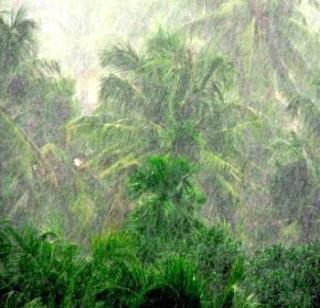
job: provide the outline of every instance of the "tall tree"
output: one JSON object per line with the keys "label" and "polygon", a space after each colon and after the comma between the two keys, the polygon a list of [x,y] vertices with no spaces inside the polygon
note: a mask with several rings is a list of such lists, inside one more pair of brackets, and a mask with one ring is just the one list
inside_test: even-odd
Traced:
{"label": "tall tree", "polygon": [[297,0],[283,1],[227,0],[195,0],[190,7],[196,15],[182,27],[182,31],[189,30],[194,36],[203,40],[205,48],[225,53],[232,59],[237,73],[241,96],[246,105],[254,107],[265,115],[264,132],[257,137],[248,131],[246,137],[245,155],[252,164],[246,165],[244,181],[250,180],[255,185],[247,184],[242,192],[242,196],[249,205],[245,217],[253,217],[247,227],[259,232],[254,226],[266,224],[262,237],[270,233],[273,242],[276,237],[268,231],[270,224],[275,222],[274,216],[270,215],[269,205],[272,197],[267,188],[269,179],[278,168],[274,160],[268,158],[270,145],[276,144],[279,138],[291,142],[289,131],[295,129],[295,124],[305,126],[301,118],[295,118],[294,124],[287,111],[287,107],[299,96],[305,95],[319,65],[318,57],[319,41],[318,35],[310,26],[308,18],[303,12],[303,8],[307,5],[311,8],[315,9],[319,8],[319,1],[301,1]]}
{"label": "tall tree", "polygon": [[113,177],[117,181],[126,174],[127,170],[138,164],[147,155],[158,153],[170,153],[188,158],[201,164],[204,170],[202,178],[205,182],[214,207],[224,207],[235,202],[237,198],[237,187],[240,181],[240,171],[236,162],[239,152],[234,145],[241,145],[241,136],[244,129],[258,122],[259,118],[252,109],[246,107],[237,101],[236,89],[232,87],[233,73],[232,66],[223,58],[214,54],[196,52],[196,47],[187,44],[187,40],[177,34],[169,34],[162,30],[147,41],[145,53],[140,54],[129,44],[119,44],[105,50],[102,56],[102,63],[108,74],[102,81],[101,96],[101,105],[93,115],[80,118],[70,124],[68,130],[70,135],[82,139],[84,154],[88,160],[84,167],[90,167],[96,170],[101,178]]}
{"label": "tall tree", "polygon": [[0,17],[0,68],[1,72],[0,83],[0,93],[3,93],[10,85],[17,88],[18,84],[13,84],[15,75],[19,70],[21,64],[32,59],[33,59],[37,49],[35,34],[37,29],[37,25],[35,21],[27,16],[26,8],[22,7],[15,11],[12,10],[10,13],[3,13]]}
{"label": "tall tree", "polygon": [[[204,38],[212,47],[221,46],[222,50],[231,56],[239,72],[239,76],[243,97],[252,101],[260,100],[263,95],[265,99],[273,95],[279,90],[290,96],[294,96],[303,83],[313,67],[319,65],[316,58],[319,41],[316,35],[308,26],[307,20],[300,9],[302,4],[301,0],[280,1],[234,0],[209,1],[205,0],[193,1],[199,9],[200,16],[187,24],[189,28],[199,34],[205,34]],[[318,7],[319,1],[306,1],[311,5]]]}
{"label": "tall tree", "polygon": [[[49,225],[56,230],[60,227],[69,234],[73,232],[79,216],[84,222],[92,217],[94,201],[101,195],[96,191],[95,197],[88,193],[87,187],[94,184],[87,178],[83,178],[77,174],[70,154],[65,147],[63,131],[62,127],[71,116],[73,112],[74,81],[63,77],[56,62],[39,59],[37,51],[36,31],[37,25],[32,19],[28,17],[26,9],[21,8],[10,12],[5,11],[0,18],[0,65],[1,69],[0,84],[0,126],[1,130],[0,155],[0,195],[1,217],[11,219],[18,224],[31,222],[42,225]],[[66,221],[57,222],[54,215],[66,217]],[[92,221],[82,224],[82,229],[87,227]]]}
{"label": "tall tree", "polygon": [[313,89],[310,89],[303,95],[298,96],[289,103],[289,110],[293,118],[293,123],[289,137],[283,138],[279,136],[270,149],[271,159],[276,166],[276,170],[271,178],[270,192],[272,204],[275,206],[279,214],[279,218],[284,221],[284,226],[292,224],[296,224],[300,230],[300,240],[308,242],[313,240],[319,236],[318,220],[320,216],[320,189],[319,185],[320,175],[320,163],[318,155],[320,149],[317,141],[320,134],[319,120],[320,114],[320,110],[318,105],[319,97],[319,79],[315,79],[313,83]]}

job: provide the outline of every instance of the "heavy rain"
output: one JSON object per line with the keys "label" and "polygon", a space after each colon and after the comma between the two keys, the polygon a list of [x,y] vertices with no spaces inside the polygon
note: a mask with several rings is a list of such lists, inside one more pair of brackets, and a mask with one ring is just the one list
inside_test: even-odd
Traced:
{"label": "heavy rain", "polygon": [[320,0],[0,0],[0,307],[50,308],[59,307],[187,308],[320,307]]}

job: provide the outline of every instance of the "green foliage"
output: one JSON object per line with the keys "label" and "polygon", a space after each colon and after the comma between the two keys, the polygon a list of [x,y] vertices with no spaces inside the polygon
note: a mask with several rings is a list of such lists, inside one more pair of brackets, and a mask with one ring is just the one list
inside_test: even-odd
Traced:
{"label": "green foliage", "polygon": [[[158,207],[170,201],[172,207],[183,206],[182,200],[195,202],[199,200],[191,193],[195,191],[191,179],[195,169],[186,159],[158,156],[149,159],[144,166],[134,172],[129,181],[130,191],[135,199],[141,201],[137,211],[132,212],[124,229],[95,239],[90,250],[84,254],[74,245],[58,240],[54,234],[48,233],[41,235],[29,229],[19,232],[15,231],[8,223],[2,223],[0,231],[0,304],[5,307],[33,306],[62,307],[68,306],[83,307],[258,307],[255,295],[262,305],[271,306],[290,306],[315,307],[319,299],[319,277],[318,268],[320,264],[318,243],[289,249],[274,247],[255,254],[248,262],[244,262],[245,255],[239,243],[232,238],[226,228],[208,227],[197,218],[194,210],[188,212],[192,228],[186,228],[185,224],[171,222],[178,218],[180,208],[175,212],[175,216],[163,216],[160,224],[153,226],[152,216],[156,216],[160,208],[149,207],[153,200],[142,196],[151,195],[157,202]],[[138,214],[147,212],[148,216]]]}
{"label": "green foliage", "polygon": [[299,95],[290,101],[288,108],[294,120],[298,121],[297,128],[288,136],[286,140],[277,140],[272,147],[272,159],[275,163],[276,169],[271,178],[270,184],[270,199],[272,203],[276,208],[281,217],[291,223],[296,220],[300,225],[302,231],[301,239],[306,242],[311,241],[318,232],[317,227],[317,221],[319,217],[319,165],[318,154],[319,148],[316,141],[319,135],[318,122],[319,109],[316,104],[317,98],[314,88],[308,95]]}
{"label": "green foliage", "polygon": [[[317,33],[311,30],[301,7],[302,2],[298,0],[282,1],[254,1],[244,0],[202,1],[190,1],[196,5],[190,7],[196,17],[184,27],[184,31],[189,29],[193,36],[199,36],[206,42],[205,47],[215,49],[218,44],[232,58],[239,72],[239,82],[244,99],[254,99],[259,99],[259,95],[274,94],[278,88],[290,95],[294,94],[304,81],[303,74],[311,71],[311,65],[318,66],[317,56],[314,50],[319,44]],[[306,1],[316,10],[318,1]],[[198,10],[194,8],[198,6]]]}
{"label": "green foliage", "polygon": [[[234,70],[228,60],[218,54],[210,54],[197,51],[182,34],[165,32],[161,29],[146,41],[144,53],[140,53],[129,44],[117,44],[105,49],[100,57],[107,76],[102,80],[100,104],[93,115],[80,118],[70,123],[67,130],[71,141],[82,145],[81,149],[88,158],[87,167],[118,191],[123,183],[120,179],[125,179],[128,171],[143,161],[147,156],[162,153],[186,157],[194,162],[200,162],[204,170],[210,170],[210,176],[198,175],[202,183],[212,182],[212,185],[204,185],[216,203],[221,207],[231,206],[237,203],[239,195],[239,169],[232,163],[241,158],[235,148],[236,144],[240,144],[243,136],[243,127],[256,126],[260,116],[237,101],[237,89],[233,86]],[[127,204],[125,197],[120,195],[122,200],[111,199],[113,203]],[[119,198],[119,193],[113,195]]]}
{"label": "green foliage", "polygon": [[186,160],[182,158],[175,158],[168,156],[152,156],[147,160],[145,164],[131,175],[129,181],[129,193],[134,199],[138,199],[138,204],[131,214],[127,226],[130,231],[136,233],[139,238],[143,247],[146,247],[142,251],[147,254],[145,258],[153,258],[163,251],[163,247],[168,247],[172,248],[179,243],[180,240],[188,238],[200,224],[197,219],[196,212],[198,206],[205,201],[204,197],[195,187],[190,180],[195,171],[195,167]]}
{"label": "green foliage", "polygon": [[22,7],[16,11],[12,11],[11,14],[6,14],[0,15],[0,63],[1,71],[5,74],[1,74],[0,85],[2,91],[4,84],[8,85],[8,83],[4,83],[6,78],[10,82],[7,78],[12,76],[14,69],[16,69],[21,62],[28,61],[33,56],[36,51],[36,45],[35,32],[37,29],[37,25],[35,21],[27,16],[27,10]]}
{"label": "green foliage", "polygon": [[2,307],[20,307],[28,303],[41,299],[41,303],[50,307],[58,306],[62,306],[70,304],[73,297],[73,287],[76,283],[76,276],[83,266],[78,262],[77,257],[76,247],[66,244],[55,239],[55,235],[49,234],[39,235],[31,229],[26,229],[20,234],[5,224],[1,224],[1,251],[5,251],[1,255],[1,270],[0,274],[1,286],[1,291],[0,302]]}
{"label": "green foliage", "polygon": [[[319,1],[260,1],[254,0],[184,1],[184,7],[169,22],[177,25],[181,19],[186,25],[167,31],[161,28],[136,46],[135,41],[108,45],[100,54],[102,74],[98,107],[90,113],[76,118],[75,82],[62,75],[58,63],[38,58],[37,26],[25,8],[1,10],[4,2],[0,1],[0,219],[9,219],[15,227],[6,222],[0,223],[0,307],[224,307],[298,307],[317,307],[320,300],[320,244],[314,240],[319,238],[320,197],[319,122],[319,36],[311,27],[307,11],[319,6]],[[287,240],[288,249],[278,245],[255,252],[255,248]],[[165,8],[170,1],[149,1],[151,9]],[[22,227],[26,222],[33,227]]]}
{"label": "green foliage", "polygon": [[202,227],[194,236],[192,239],[192,244],[188,252],[196,264],[202,276],[204,277],[207,284],[207,290],[212,298],[217,304],[225,301],[226,292],[228,293],[230,288],[234,288],[236,284],[240,283],[243,278],[241,273],[237,278],[235,275],[234,269],[236,268],[240,269],[243,256],[239,243],[232,239],[227,229],[226,228],[210,227]]}
{"label": "green foliage", "polygon": [[31,208],[25,208],[31,204],[38,205],[39,197],[35,192],[43,188],[45,191],[45,188],[56,183],[56,178],[55,174],[49,165],[43,158],[39,149],[27,135],[19,128],[8,114],[5,109],[0,106],[0,127],[1,131],[5,132],[5,138],[1,140],[0,149],[1,158],[0,181],[0,200],[3,213],[9,218],[19,222],[19,217],[23,216],[27,210],[31,212]]}
{"label": "green foliage", "polygon": [[191,263],[177,256],[172,256],[160,261],[156,266],[156,276],[155,283],[148,289],[144,292],[142,301],[139,303],[139,307],[143,308],[160,307],[190,307],[194,308],[201,307],[202,295],[202,289],[201,282],[197,276],[197,271]]}
{"label": "green foliage", "polygon": [[[265,242],[274,242],[274,237],[282,237],[281,228],[296,221],[301,229],[300,241],[311,241],[314,237],[310,235],[318,233],[317,223],[319,212],[317,199],[318,191],[318,149],[317,145],[318,119],[319,112],[316,97],[313,93],[317,86],[317,73],[319,69],[319,59],[317,51],[319,47],[319,36],[318,27],[312,28],[313,22],[311,16],[318,14],[319,1],[280,1],[225,0],[219,1],[188,1],[186,8],[192,17],[179,29],[182,34],[188,32],[192,39],[199,41],[199,48],[213,53],[222,51],[232,62],[237,73],[237,83],[241,100],[245,101],[245,105],[255,108],[262,116],[263,130],[258,132],[247,130],[243,147],[237,143],[236,149],[244,154],[241,161],[237,159],[236,166],[244,166],[245,187],[240,188],[240,196],[235,194],[234,184],[229,190],[234,199],[239,198],[241,216],[246,226],[255,225],[259,220],[258,216],[263,216],[263,222],[270,220],[267,225],[274,224],[274,233],[262,227],[259,233],[263,235],[254,245]],[[279,174],[285,169],[301,159],[307,165],[308,179],[301,177],[301,185],[308,180],[311,189],[300,190],[299,200],[295,200],[289,208],[290,213],[285,217],[289,202],[286,196],[294,190],[290,184],[295,181],[298,186],[299,178],[286,178],[284,171],[282,181],[279,183]],[[279,164],[269,157],[268,146],[280,140],[291,143],[292,132],[303,146],[293,159],[289,150],[284,154],[281,148],[272,147],[272,155],[281,152],[287,161]],[[233,207],[230,214],[226,205],[223,209],[228,220],[235,220]],[[215,193],[215,199],[224,199],[225,204],[230,203],[227,195]],[[273,202],[281,193],[286,201],[282,204]],[[268,178],[274,185],[269,191]],[[274,204],[274,213],[269,208],[270,202]],[[178,0],[183,9],[185,3]],[[294,120],[290,116],[288,111],[294,114]],[[259,226],[264,225],[260,221]]]}
{"label": "green foliage", "polygon": [[0,302],[2,307],[102,307],[164,307],[165,302],[175,307],[200,307],[202,293],[201,285],[196,276],[196,272],[190,263],[178,257],[171,257],[146,268],[136,258],[126,235],[111,235],[103,239],[97,239],[94,244],[89,258],[81,256],[75,246],[57,240],[53,234],[38,235],[35,231],[27,229],[21,233],[16,232],[7,223],[2,223],[0,233],[1,254],[0,285]]}
{"label": "green foliage", "polygon": [[197,198],[191,198],[196,194],[192,191],[192,187],[190,182],[190,178],[195,172],[195,167],[186,160],[181,158],[172,158],[168,156],[152,156],[154,157],[149,157],[145,165],[139,169],[130,177],[129,184],[129,191],[134,199],[139,198],[144,194],[153,195],[161,201],[169,201],[175,203],[185,203],[183,197],[192,201],[197,201]]}
{"label": "green foliage", "polygon": [[227,228],[209,227],[201,222],[198,216],[198,207],[204,200],[192,182],[192,177],[196,170],[193,164],[184,159],[167,156],[150,157],[147,162],[131,175],[129,182],[129,191],[140,203],[133,211],[126,226],[131,233],[136,235],[140,249],[139,254],[143,260],[149,262],[172,253],[176,253],[184,256],[196,265],[197,270],[205,282],[204,292],[208,301],[216,307],[221,307],[226,303],[235,301],[237,295],[234,289],[244,279],[241,268],[242,256],[240,245],[229,234]]}
{"label": "green foliage", "polygon": [[275,246],[259,252],[252,257],[249,262],[246,281],[246,286],[257,295],[257,297],[262,305],[268,307],[317,307],[319,303],[319,287],[320,283],[319,278],[319,263],[320,265],[319,243],[316,242],[311,244],[299,247],[287,249],[281,246]]}

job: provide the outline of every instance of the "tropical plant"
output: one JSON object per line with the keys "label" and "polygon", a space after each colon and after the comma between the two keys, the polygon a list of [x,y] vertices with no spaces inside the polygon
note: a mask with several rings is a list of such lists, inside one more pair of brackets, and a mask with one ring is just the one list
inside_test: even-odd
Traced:
{"label": "tropical plant", "polygon": [[16,89],[19,85],[19,81],[15,80],[16,74],[24,64],[34,60],[37,49],[35,34],[37,29],[37,25],[34,20],[29,18],[27,15],[27,10],[23,7],[22,7],[16,11],[13,11],[0,15],[0,69],[2,73],[0,79],[0,94],[2,95],[10,86]]}
{"label": "tropical plant", "polygon": [[40,60],[37,53],[38,46],[36,38],[36,34],[38,26],[34,20],[28,17],[28,12],[25,7],[21,7],[16,10],[12,10],[8,13],[4,13],[0,20],[0,68],[2,73],[0,79],[0,89],[1,105],[6,107],[13,119],[23,127],[25,132],[33,139],[38,146],[42,146],[46,143],[52,143],[54,138],[59,137],[62,139],[58,131],[61,125],[70,117],[72,110],[74,87],[72,81],[62,77],[59,66],[55,61]]}
{"label": "tropical plant", "polygon": [[148,159],[143,167],[140,168],[131,175],[129,181],[129,196],[138,203],[128,218],[125,227],[131,233],[136,235],[141,247],[142,259],[146,261],[153,260],[171,250],[176,251],[185,246],[184,243],[202,225],[198,219],[199,207],[205,200],[204,197],[192,183],[191,179],[195,171],[193,166],[187,160],[180,158],[173,158],[169,156],[153,156]]}
{"label": "tropical plant", "polygon": [[258,252],[250,259],[250,263],[247,268],[247,273],[245,285],[247,289],[255,293],[262,306],[270,307],[292,307],[296,306],[303,307],[317,307],[319,300],[319,243],[317,242],[303,246],[287,249],[282,246],[277,245]]}
{"label": "tropical plant", "polygon": [[[251,108],[246,108],[236,100],[236,91],[231,87],[233,74],[231,65],[222,57],[205,53],[198,53],[184,38],[177,34],[169,34],[161,30],[147,42],[145,52],[141,55],[129,44],[117,45],[107,49],[102,55],[102,64],[109,72],[102,82],[101,97],[102,101],[99,107],[93,115],[80,118],[70,123],[68,130],[71,140],[81,140],[83,155],[89,159],[85,166],[95,170],[101,179],[109,179],[108,185],[114,185],[113,177],[120,184],[125,177],[127,170],[137,165],[148,155],[162,153],[184,156],[196,162],[200,162],[207,175],[202,177],[205,186],[215,207],[234,204],[237,199],[237,186],[240,180],[240,172],[238,167],[234,165],[235,159],[240,157],[235,145],[241,145],[241,137],[244,130],[260,121],[259,117]],[[113,195],[120,195],[113,190]]]}
{"label": "tropical plant", "polygon": [[76,283],[75,278],[85,263],[78,263],[76,250],[74,246],[63,243],[56,240],[54,235],[49,233],[41,235],[30,229],[26,229],[21,233],[14,230],[11,226],[2,222],[0,232],[1,255],[0,286],[1,284],[0,301],[2,307],[20,307],[35,301],[40,303],[49,307],[69,306],[72,302],[74,292],[73,287]]}
{"label": "tropical plant", "polygon": [[0,223],[0,243],[1,247],[0,264],[0,303],[2,307],[109,307],[162,307],[167,304],[173,307],[200,307],[202,299],[202,287],[193,265],[188,261],[176,256],[167,258],[147,267],[143,267],[134,254],[135,249],[130,243],[129,237],[125,235],[111,235],[103,239],[96,239],[89,257],[83,258],[76,246],[64,242],[57,239],[54,234],[48,233],[41,235],[29,228],[19,233],[7,223]]}
{"label": "tropical plant", "polygon": [[[317,31],[311,27],[310,15],[305,14],[307,7],[315,12],[319,7],[319,1],[257,1],[253,0],[235,1],[231,0],[213,1],[189,1],[189,9],[195,13],[194,18],[181,27],[180,32],[189,31],[193,37],[201,38],[205,49],[226,54],[233,62],[237,76],[240,96],[247,106],[252,106],[264,115],[263,128],[258,136],[247,130],[243,151],[243,161],[250,164],[244,164],[243,179],[246,183],[242,190],[241,200],[245,200],[247,207],[243,207],[242,218],[248,228],[252,229],[256,241],[255,245],[273,242],[279,235],[284,224],[291,224],[295,221],[306,220],[301,216],[312,216],[316,220],[314,201],[309,201],[310,193],[300,191],[300,201],[296,200],[291,204],[289,212],[294,214],[291,218],[273,219],[280,216],[276,209],[285,212],[289,203],[285,191],[294,191],[284,176],[282,185],[278,180],[273,182],[273,189],[269,190],[270,179],[275,175],[278,165],[274,157],[285,149],[282,145],[278,150],[276,145],[290,143],[291,137],[289,131],[295,131],[305,125],[304,116],[295,117],[294,123],[288,113],[288,109],[294,110],[297,97],[309,96],[311,83],[319,67],[318,55],[319,37]],[[281,189],[285,200],[282,206],[279,202],[273,203]],[[305,142],[311,145],[312,141],[305,136],[300,139],[301,149],[305,147]],[[309,108],[312,104],[305,104],[304,111],[308,110],[309,115],[314,114],[317,108]],[[287,157],[288,163],[301,158],[302,153],[300,149],[295,159]],[[311,229],[307,222],[311,231],[302,231],[302,234],[315,233],[314,223]],[[269,203],[277,204],[275,212],[271,212]],[[313,188],[311,194],[316,195],[316,185],[312,184]],[[312,125],[316,126],[316,121],[314,116]],[[312,182],[316,183],[316,178],[312,175]],[[296,181],[291,177],[291,183]],[[271,147],[273,152],[270,159]],[[258,224],[259,228],[253,228]]]}
{"label": "tropical plant", "polygon": [[278,210],[282,219],[286,220],[288,224],[298,223],[301,230],[301,240],[308,242],[315,238],[319,232],[316,224],[320,214],[319,191],[319,182],[320,162],[318,158],[319,147],[316,141],[320,133],[318,119],[320,113],[317,103],[319,98],[317,95],[317,82],[315,81],[315,88],[309,91],[308,94],[296,96],[289,104],[288,108],[295,122],[291,130],[291,135],[285,139],[280,138],[273,143],[270,148],[270,157],[272,162],[277,166],[276,171],[271,178],[270,192],[271,196],[271,200]]}
{"label": "tropical plant", "polygon": [[139,303],[139,307],[143,308],[160,307],[186,307],[199,308],[203,306],[203,290],[202,283],[193,264],[182,258],[177,256],[171,256],[159,261],[155,266],[157,273],[154,285],[144,291],[141,302]]}
{"label": "tropical plant", "polygon": [[[311,30],[301,8],[302,4],[301,0],[279,1],[269,1],[243,0],[237,1],[231,0],[213,1],[193,1],[200,9],[199,16],[187,24],[190,29],[197,33],[206,33],[205,38],[213,48],[221,45],[222,50],[231,56],[239,73],[239,78],[244,99],[254,102],[261,99],[262,95],[264,100],[273,95],[279,90],[290,96],[294,95],[306,80],[305,75],[311,72],[311,68],[318,67],[318,62],[316,56],[316,50],[319,43],[316,33]],[[319,1],[305,1],[315,8],[319,8]]]}
{"label": "tropical plant", "polygon": [[[39,204],[39,194],[37,194],[41,186],[43,189],[47,185],[55,185],[56,181],[56,177],[55,173],[48,163],[44,160],[38,147],[33,142],[15,123],[3,107],[0,107],[0,127],[2,132],[5,132],[5,138],[2,139],[0,146],[1,161],[0,162],[0,188],[0,196],[2,211],[2,215],[8,215],[7,217],[14,220],[19,221],[19,217],[26,215],[36,209]],[[33,207],[29,207],[32,203]]]}
{"label": "tropical plant", "polygon": [[[82,229],[92,225],[88,222],[94,214],[94,200],[102,196],[96,192],[94,198],[87,190],[88,182],[95,186],[89,174],[85,178],[77,174],[72,162],[74,157],[66,150],[63,126],[74,113],[74,82],[62,76],[59,66],[56,62],[40,59],[37,52],[38,46],[36,38],[37,25],[33,19],[29,18],[26,8],[22,7],[16,10],[4,11],[0,16],[0,65],[2,73],[0,79],[0,126],[2,132],[0,150],[0,182],[1,218],[11,218],[15,223],[32,222],[45,228],[49,225],[59,233],[80,234],[85,230],[75,232],[73,228],[76,224],[77,217],[83,219]],[[66,225],[62,220],[56,221],[58,216],[68,217]]]}
{"label": "tropical plant", "polygon": [[139,203],[130,214],[124,229],[136,238],[138,247],[138,254],[144,262],[150,263],[158,258],[177,254],[183,256],[193,264],[203,281],[203,290],[206,300],[214,307],[227,307],[242,303],[253,303],[245,291],[241,293],[240,285],[243,280],[244,274],[243,259],[240,244],[231,237],[227,227],[209,226],[202,221],[199,216],[199,207],[204,201],[204,197],[193,184],[195,166],[184,159],[167,156],[153,156],[141,167],[132,174],[129,179],[129,195]]}

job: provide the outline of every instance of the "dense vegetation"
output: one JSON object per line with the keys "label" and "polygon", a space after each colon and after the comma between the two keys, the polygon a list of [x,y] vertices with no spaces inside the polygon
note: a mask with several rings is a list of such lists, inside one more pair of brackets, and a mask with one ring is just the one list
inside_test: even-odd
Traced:
{"label": "dense vegetation", "polygon": [[[318,140],[320,133],[320,89],[319,34],[302,8],[316,12],[320,6],[319,1],[257,1],[253,0],[181,1],[176,0],[163,19],[167,24],[150,33],[135,31],[140,42],[117,42],[97,51],[103,71],[98,104],[92,112],[84,114],[75,93],[76,81],[64,76],[57,62],[39,58],[38,25],[25,8],[11,9],[0,1],[0,301],[0,307],[264,307],[318,307],[320,300],[320,151]],[[152,14],[164,14],[165,8],[151,0]]]}

